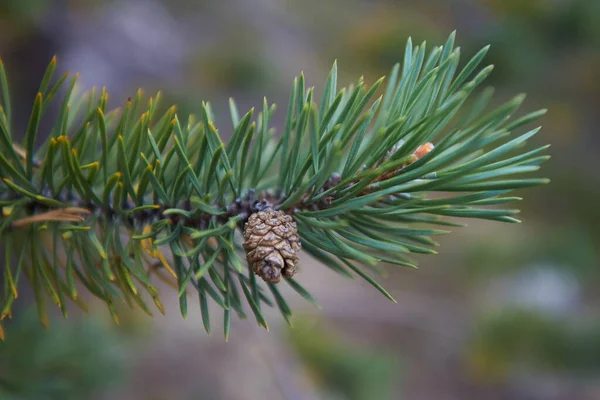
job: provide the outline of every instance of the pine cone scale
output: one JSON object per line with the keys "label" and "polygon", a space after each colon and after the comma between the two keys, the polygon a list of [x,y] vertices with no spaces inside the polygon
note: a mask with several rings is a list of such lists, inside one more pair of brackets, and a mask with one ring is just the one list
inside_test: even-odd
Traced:
{"label": "pine cone scale", "polygon": [[247,259],[251,263],[253,272],[267,282],[278,283],[282,276],[290,278],[294,275],[298,261],[297,251],[301,249],[296,225],[291,216],[277,210],[267,209],[251,215],[245,225],[243,246],[247,253]]}

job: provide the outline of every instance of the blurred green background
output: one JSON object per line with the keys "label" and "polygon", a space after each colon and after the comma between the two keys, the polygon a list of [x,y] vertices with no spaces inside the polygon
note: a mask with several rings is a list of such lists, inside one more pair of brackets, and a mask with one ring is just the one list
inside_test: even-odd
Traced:
{"label": "blurred green background", "polygon": [[438,45],[456,28],[464,59],[488,43],[492,46],[486,61],[497,66],[488,83],[495,86],[498,103],[521,91],[529,94],[524,109],[548,108],[536,145],[551,143],[552,160],[541,169],[553,182],[548,186],[522,191],[522,226],[476,221],[441,239],[440,255],[421,257],[419,271],[390,269],[384,285],[399,302],[392,305],[364,282],[343,280],[304,256],[299,279],[324,306],[319,311],[290,294],[297,316],[290,330],[274,312],[269,321],[271,332],[262,332],[250,321],[235,321],[228,344],[218,330],[208,337],[202,330],[199,315],[193,314],[185,321],[178,315],[175,294],[164,294],[167,317],[124,314],[119,327],[111,323],[104,307],[94,306],[85,318],[74,310],[66,321],[54,316],[49,333],[42,332],[25,293],[19,300],[18,316],[7,324],[7,341],[0,344],[0,399],[249,399],[513,399],[517,400],[600,399],[600,210],[600,0],[427,0],[417,1],[321,0],[234,0],[212,1],[174,0],[1,0],[0,5],[0,52],[11,78],[16,128],[23,130],[44,69],[53,55],[58,54],[59,70],[79,72],[84,87],[107,86],[112,106],[120,105],[140,87],[150,94],[161,88],[168,103],[178,103],[180,112],[195,112],[202,100],[211,100],[223,133],[227,133],[227,99],[234,96],[242,109],[260,105],[265,95],[280,106],[274,123],[281,128],[292,78],[303,70],[310,85],[321,88],[334,58],[338,60],[341,83],[347,84],[363,75],[370,84],[401,59],[406,38]]}

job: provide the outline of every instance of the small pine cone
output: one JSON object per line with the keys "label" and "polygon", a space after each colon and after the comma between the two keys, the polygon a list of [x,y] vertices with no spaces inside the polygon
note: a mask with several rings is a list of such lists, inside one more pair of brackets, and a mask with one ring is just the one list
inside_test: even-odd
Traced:
{"label": "small pine cone", "polygon": [[282,275],[286,277],[293,277],[298,259],[296,252],[300,250],[301,246],[297,232],[296,224],[290,216],[281,211],[276,211],[270,208],[251,214],[245,225],[243,246],[246,251],[248,260],[252,265],[253,272],[258,275],[265,281],[275,283],[279,282]]}

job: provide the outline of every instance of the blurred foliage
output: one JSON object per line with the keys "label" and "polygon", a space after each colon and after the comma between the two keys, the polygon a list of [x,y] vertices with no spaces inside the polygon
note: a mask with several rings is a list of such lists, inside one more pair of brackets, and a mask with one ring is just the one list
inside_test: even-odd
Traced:
{"label": "blurred foliage", "polygon": [[[374,78],[387,74],[391,66],[400,60],[406,38],[412,36],[416,45],[426,41],[431,44],[444,42],[444,36],[436,27],[431,15],[425,14],[416,9],[410,9],[383,5],[373,7],[367,14],[358,19],[355,23],[347,25],[340,36],[342,47],[349,54],[343,54],[341,58],[349,58],[343,62],[352,65],[352,69],[362,73],[366,70]],[[339,43],[334,43],[337,48]]]}
{"label": "blurred foliage", "polygon": [[[213,90],[218,93],[230,93],[234,91],[250,92],[262,90],[261,86],[267,84],[272,80],[270,68],[272,64],[265,61],[266,57],[257,28],[244,20],[236,22],[236,32],[223,31],[218,39],[201,50],[192,52],[188,58],[187,65],[188,75],[192,84],[205,89]],[[243,32],[243,40],[240,41],[239,32]],[[205,92],[202,96],[206,96]]]}
{"label": "blurred foliage", "polygon": [[340,333],[330,329],[322,324],[297,318],[294,329],[288,331],[288,338],[310,371],[315,382],[327,392],[332,392],[333,396],[351,400],[380,400],[392,398],[393,390],[398,381],[399,370],[398,362],[393,356],[378,349],[370,348],[358,348],[354,342],[341,340]]}
{"label": "blurred foliage", "polygon": [[[16,22],[20,22],[21,29],[27,28],[28,25],[36,21],[44,15],[50,5],[48,1],[42,0],[3,0],[0,4],[0,19],[4,22],[12,21]],[[7,31],[12,29],[16,29],[18,24],[7,26],[3,27],[3,31]]]}
{"label": "blurred foliage", "polygon": [[193,75],[198,82],[208,89],[223,91],[229,91],[236,90],[249,91],[258,87],[268,81],[268,73],[267,66],[261,62],[259,57],[251,51],[247,49],[239,49],[239,51],[223,52],[221,46],[217,46],[199,55],[197,59],[193,61],[191,68],[195,70]]}
{"label": "blurred foliage", "polygon": [[595,285],[596,279],[600,274],[596,242],[577,226],[561,226],[561,227],[534,234],[519,235],[500,237],[493,241],[486,237],[479,240],[474,240],[468,245],[463,265],[465,269],[464,275],[476,285],[480,283],[481,279],[489,279],[494,276],[509,274],[517,270],[522,270],[528,265],[534,265],[541,262],[548,262],[556,268],[565,269],[576,277],[580,282]]}
{"label": "blurred foliage", "polygon": [[468,343],[467,354],[467,366],[472,376],[482,381],[496,381],[505,379],[510,372],[517,368],[532,368],[549,372],[567,372],[571,374],[581,374],[583,378],[600,371],[600,321],[553,317],[533,311],[517,308],[508,308],[483,315],[477,323],[474,336]]}
{"label": "blurred foliage", "polygon": [[[510,0],[485,0],[493,12],[487,28],[472,40],[472,45],[467,48],[476,49],[483,43],[490,43],[493,49],[490,53],[489,61],[498,67],[492,77],[494,84],[510,84],[515,85],[526,84],[525,89],[534,96],[550,95],[561,100],[569,99],[574,102],[584,93],[600,93],[600,53],[598,49],[600,45],[600,26],[597,22],[600,17],[600,3],[596,0],[571,0],[556,2],[537,0],[530,1]],[[565,130],[562,134],[576,133],[576,126],[569,132]],[[574,105],[578,112],[586,112],[585,108],[581,108]]]}
{"label": "blurred foliage", "polygon": [[517,0],[484,0],[483,3],[487,5],[501,20],[502,31],[505,32],[516,24],[528,24],[530,32],[535,32],[536,37],[545,38],[546,42],[552,43],[555,49],[559,49],[563,45],[572,45],[583,46],[596,43],[600,40],[600,28],[597,23],[597,17],[600,12],[600,4],[595,0],[571,0],[561,1],[531,0],[527,1]]}
{"label": "blurred foliage", "polygon": [[[403,39],[410,34],[417,43],[425,40],[432,44],[440,41],[440,34],[453,27],[458,29],[458,36],[463,39],[463,58],[487,44],[491,44],[492,50],[486,60],[497,67],[490,79],[491,84],[509,84],[522,87],[523,82],[529,85],[525,89],[534,96],[543,93],[556,93],[559,89],[573,94],[579,91],[600,91],[600,58],[598,48],[600,44],[600,2],[596,0],[572,0],[558,1],[534,0],[486,0],[459,2],[443,2],[430,0],[409,5],[402,3],[374,2],[372,6],[361,9],[362,13],[345,25],[338,23],[332,33],[337,40],[330,41],[333,53],[361,71],[368,70],[368,75],[377,76],[386,72],[395,61]],[[447,13],[453,6],[471,14],[462,16],[460,10],[454,15]],[[465,18],[464,24],[458,20],[460,16]]]}
{"label": "blurred foliage", "polygon": [[88,316],[81,321],[71,321],[58,324],[49,331],[44,331],[40,325],[34,309],[29,312],[22,313],[6,327],[7,341],[0,343],[0,399],[5,400],[74,400],[89,399],[100,391],[121,382],[124,369],[123,360],[125,345],[121,337],[114,328]]}

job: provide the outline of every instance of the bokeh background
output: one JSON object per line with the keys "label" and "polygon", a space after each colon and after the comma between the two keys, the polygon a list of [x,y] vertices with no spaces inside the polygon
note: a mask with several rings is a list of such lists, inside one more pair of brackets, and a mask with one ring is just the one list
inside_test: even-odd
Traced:
{"label": "bokeh background", "polygon": [[383,283],[399,304],[390,303],[364,282],[341,278],[304,256],[300,280],[323,305],[320,311],[289,292],[296,314],[291,330],[275,312],[269,315],[270,333],[257,328],[254,321],[234,321],[229,342],[225,343],[217,322],[211,337],[204,333],[197,309],[185,321],[179,315],[175,294],[163,290],[168,315],[149,318],[136,312],[125,313],[117,327],[100,303],[84,318],[73,311],[67,321],[55,315],[49,332],[42,331],[26,294],[19,299],[19,310],[7,328],[8,341],[0,345],[0,399],[147,399],[151,400],[192,399],[407,399],[411,400],[490,399],[541,400],[600,400],[600,133],[600,0],[425,0],[417,1],[349,0],[92,0],[1,0],[0,5],[0,52],[10,77],[16,128],[25,126],[44,68],[55,53],[60,71],[79,72],[83,86],[107,86],[112,107],[120,105],[141,86],[150,95],[162,88],[166,103],[177,103],[181,113],[198,111],[201,100],[211,100],[223,133],[227,133],[227,99],[234,96],[241,110],[262,104],[263,95],[280,106],[274,123],[281,128],[292,79],[303,70],[310,85],[321,88],[334,58],[338,60],[342,85],[363,76],[371,84],[401,59],[406,38],[438,45],[456,28],[464,60],[486,44],[492,45],[487,61],[497,66],[488,83],[495,86],[498,103],[519,92],[529,93],[524,109],[549,108],[535,144],[551,143],[552,160],[541,168],[552,184],[520,192],[523,225],[504,225],[495,222],[467,221],[469,225],[441,238],[440,255],[419,257],[419,270],[391,268]]}

